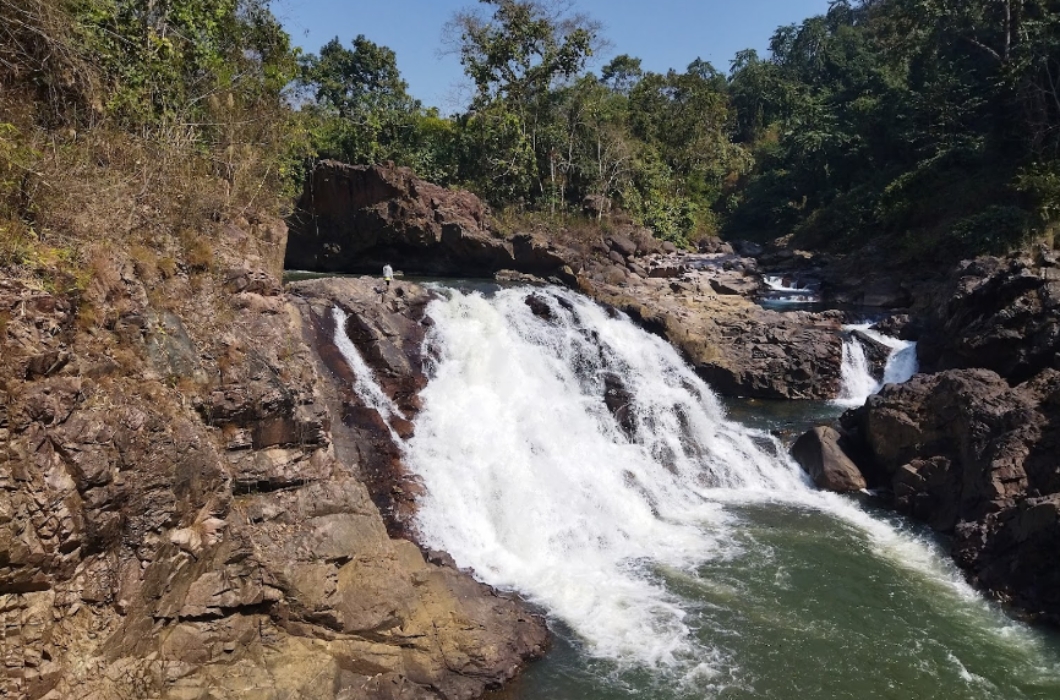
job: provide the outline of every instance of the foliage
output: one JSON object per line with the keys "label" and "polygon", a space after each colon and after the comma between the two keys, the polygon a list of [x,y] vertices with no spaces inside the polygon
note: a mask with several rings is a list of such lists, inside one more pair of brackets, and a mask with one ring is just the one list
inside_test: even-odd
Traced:
{"label": "foliage", "polygon": [[[292,192],[306,145],[304,126],[293,116],[283,93],[294,75],[297,54],[264,0],[192,0],[188,2],[119,0],[0,0],[0,264],[6,272],[25,276],[54,291],[84,291],[93,273],[92,250],[137,245],[164,249],[179,230],[194,231],[196,237],[209,237],[221,222],[281,211]],[[211,250],[202,240],[196,250]]]}
{"label": "foliage", "polygon": [[[1006,0],[954,3],[943,0],[838,0],[826,14],[776,30],[768,60],[746,51],[736,57],[729,82],[737,138],[756,154],[756,167],[743,184],[739,206],[726,223],[728,234],[770,237],[794,231],[804,244],[845,250],[885,235],[922,243],[909,248],[921,256],[934,250],[945,255],[963,255],[1018,246],[1060,214],[1056,164],[1060,150],[1060,7],[1045,0]],[[774,143],[762,144],[771,132],[779,135]]]}

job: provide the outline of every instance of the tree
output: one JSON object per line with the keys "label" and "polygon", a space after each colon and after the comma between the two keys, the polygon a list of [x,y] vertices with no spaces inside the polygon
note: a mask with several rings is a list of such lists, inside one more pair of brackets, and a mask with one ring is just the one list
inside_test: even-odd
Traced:
{"label": "tree", "polygon": [[[299,82],[312,101],[304,108],[314,123],[315,145],[319,155],[356,163],[373,163],[392,160],[439,175],[447,169],[438,170],[438,153],[427,154],[433,149],[418,128],[432,126],[424,118],[420,104],[407,94],[407,85],[400,75],[394,52],[359,35],[352,41],[352,49],[344,48],[337,37],[324,45],[318,55],[311,54],[302,58]],[[431,134],[442,135],[437,130],[427,129]]]}
{"label": "tree", "polygon": [[642,77],[644,73],[641,67],[641,59],[632,57],[627,54],[621,54],[610,61],[601,71],[601,82],[615,92],[628,95],[630,91]]}
{"label": "tree", "polygon": [[[493,8],[491,15],[469,11],[458,12],[447,26],[450,46],[459,56],[466,72],[477,90],[471,109],[489,116],[484,120],[469,119],[467,123],[482,126],[489,123],[504,125],[504,133],[513,126],[519,130],[519,139],[507,138],[492,142],[495,147],[506,144],[515,150],[498,154],[482,167],[494,170],[498,162],[510,164],[506,169],[511,174],[515,165],[524,163],[525,147],[535,156],[527,178],[523,178],[521,166],[518,181],[532,185],[523,192],[508,189],[510,198],[526,201],[557,194],[557,159],[564,139],[562,124],[558,123],[554,89],[581,71],[598,42],[598,25],[583,15],[569,13],[562,3],[533,0],[480,0]],[[495,133],[493,129],[479,129],[473,132],[483,136]],[[484,143],[470,151],[484,154]]]}
{"label": "tree", "polygon": [[401,78],[396,62],[396,54],[390,49],[372,42],[359,34],[352,42],[353,50],[344,48],[337,36],[322,47],[319,56],[309,54],[301,60],[302,73],[299,81],[312,93],[317,105],[346,119],[379,109],[392,109],[410,111],[415,104],[407,94],[407,84]]}

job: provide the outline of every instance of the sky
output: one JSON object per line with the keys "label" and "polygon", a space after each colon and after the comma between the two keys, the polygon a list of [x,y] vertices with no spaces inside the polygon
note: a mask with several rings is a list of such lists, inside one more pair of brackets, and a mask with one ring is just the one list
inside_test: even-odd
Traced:
{"label": "sky", "polygon": [[[766,56],[770,37],[778,26],[799,22],[828,10],[828,0],[574,0],[574,9],[602,23],[604,36],[612,46],[588,66],[597,72],[610,58],[623,53],[640,58],[645,71],[664,72],[672,68],[682,71],[697,57],[709,61],[719,70],[727,73],[730,61],[737,51],[751,47]],[[448,114],[461,110],[472,96],[457,56],[443,54],[442,28],[457,10],[478,7],[490,9],[474,0],[274,0],[272,7],[297,46],[315,54],[324,43],[337,36],[346,47],[358,33],[395,51],[399,68],[412,96]]]}

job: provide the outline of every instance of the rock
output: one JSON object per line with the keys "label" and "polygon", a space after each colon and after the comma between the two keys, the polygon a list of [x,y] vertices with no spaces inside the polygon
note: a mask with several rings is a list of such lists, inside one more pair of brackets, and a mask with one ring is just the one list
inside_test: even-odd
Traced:
{"label": "rock", "polygon": [[871,280],[867,283],[863,283],[861,296],[858,302],[866,306],[890,309],[897,308],[907,308],[912,304],[913,298],[910,292],[899,282],[891,278],[877,278]]}
{"label": "rock", "polygon": [[593,218],[600,219],[611,211],[612,204],[610,199],[603,195],[586,195],[582,201],[582,210],[585,215]]}
{"label": "rock", "polygon": [[683,266],[664,263],[657,265],[653,265],[648,271],[648,276],[652,278],[668,279],[680,276],[684,271]]}
{"label": "rock", "polygon": [[632,411],[633,397],[620,377],[616,374],[608,372],[604,377],[605,392],[604,397],[605,404],[619,425],[628,437],[633,438],[635,434],[635,419]]}
{"label": "rock", "polygon": [[761,398],[805,398],[826,399],[838,396],[842,359],[841,316],[801,312],[781,313],[767,310],[740,296],[713,296],[706,272],[697,271],[678,278],[650,278],[642,282],[633,295],[603,279],[590,290],[594,297],[623,311],[649,331],[663,336],[677,347],[695,367],[700,376],[722,395]]}
{"label": "rock", "polygon": [[742,257],[755,258],[759,256],[763,253],[764,249],[760,244],[745,240],[738,240],[730,242],[736,253]]}
{"label": "rock", "polygon": [[409,169],[386,166],[352,166],[325,160],[315,167],[293,217],[285,262],[286,268],[378,274],[386,262],[398,265],[407,273],[487,277],[504,268],[541,276],[557,275],[570,262],[548,243],[533,234],[522,234],[509,241],[493,227],[487,206],[471,192],[448,189],[417,179]]}
{"label": "rock", "polygon": [[674,254],[678,252],[677,246],[673,243],[669,241],[663,241],[661,244],[661,248],[664,254]]}
{"label": "rock", "polygon": [[834,428],[819,426],[803,434],[794,444],[791,451],[793,457],[811,477],[819,488],[840,493],[859,491],[866,488],[866,482],[861,472],[840,446],[840,435]]}
{"label": "rock", "polygon": [[760,283],[757,278],[745,275],[734,271],[732,274],[726,274],[710,279],[710,285],[713,290],[719,294],[728,295],[733,295],[749,297],[753,296],[760,288]]}
{"label": "rock", "polygon": [[874,324],[871,329],[889,336],[905,340],[917,341],[922,331],[921,325],[908,314],[893,314]]}
{"label": "rock", "polygon": [[[404,283],[381,299],[373,279],[302,282],[294,294],[283,294],[276,276],[261,268],[283,227],[245,222],[254,232],[224,230],[214,251],[217,261],[191,284],[180,274],[145,282],[118,246],[111,253],[122,280],[110,299],[95,299],[102,321],[86,329],[74,323],[73,301],[0,278],[0,612],[9,642],[0,692],[19,697],[312,697],[321,699],[395,697],[476,697],[504,683],[547,644],[545,623],[518,601],[483,586],[441,559],[425,561],[417,545],[398,534],[421,488],[403,469],[397,441],[411,434],[409,421],[387,423],[352,395],[350,370],[334,352],[335,331],[344,332],[378,375],[383,390],[407,417],[417,412],[423,376],[426,289]],[[337,305],[350,315],[345,328],[335,329],[331,311]]]}
{"label": "rock", "polygon": [[555,276],[561,279],[564,284],[572,285],[577,281],[568,264],[564,253],[543,237],[537,234],[520,234],[512,237],[512,247],[515,266],[522,272],[542,277]]}
{"label": "rock", "polygon": [[710,236],[702,239],[697,243],[697,248],[700,253],[719,254],[731,255],[735,253],[732,245],[714,236]]}
{"label": "rock", "polygon": [[981,367],[993,370],[1014,384],[1028,380],[1046,368],[1057,367],[1057,349],[1060,345],[1060,280],[1048,279],[1042,269],[1020,259],[979,258],[961,265],[937,297],[918,346],[918,352],[926,368],[935,370],[952,368]]}
{"label": "rock", "polygon": [[934,529],[953,535],[953,554],[972,582],[1002,600],[1010,602],[1028,616],[1060,624],[1060,598],[1055,595],[1060,573],[1055,565],[1055,547],[1060,540],[1060,529],[1055,516],[1060,490],[1055,454],[1060,454],[1060,370],[1046,369],[1029,382],[1013,387],[993,370],[963,369],[916,376],[904,385],[889,385],[860,408],[843,415],[844,427],[865,455],[861,465],[872,486],[891,488],[896,508],[930,524]]}
{"label": "rock", "polygon": [[525,303],[531,310],[534,315],[547,320],[552,320],[554,315],[551,309],[545,300],[541,297],[535,294],[530,294],[525,299]]}
{"label": "rock", "polygon": [[637,245],[630,238],[617,234],[612,234],[607,239],[607,243],[611,250],[624,258],[632,258],[637,252]]}

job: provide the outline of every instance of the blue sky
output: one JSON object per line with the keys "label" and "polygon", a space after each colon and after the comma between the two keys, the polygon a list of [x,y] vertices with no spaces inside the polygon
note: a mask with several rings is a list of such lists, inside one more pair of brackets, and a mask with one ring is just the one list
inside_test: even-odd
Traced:
{"label": "blue sky", "polygon": [[[777,26],[794,23],[828,10],[828,0],[575,0],[574,8],[603,23],[603,34],[613,46],[591,66],[597,70],[610,58],[623,52],[642,59],[644,69],[659,72],[684,68],[698,56],[711,62],[718,70],[727,71],[733,55],[740,49],[753,48],[765,56],[770,37]],[[337,35],[347,47],[358,33],[395,51],[402,76],[409,84],[411,94],[428,106],[437,106],[446,114],[462,109],[470,97],[457,56],[442,55],[442,27],[457,9],[480,6],[475,0],[274,0],[273,8],[296,44],[311,53]]]}

